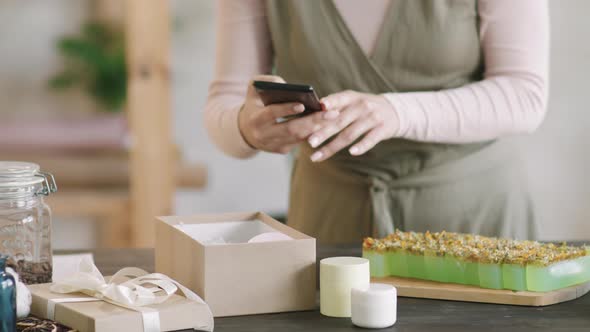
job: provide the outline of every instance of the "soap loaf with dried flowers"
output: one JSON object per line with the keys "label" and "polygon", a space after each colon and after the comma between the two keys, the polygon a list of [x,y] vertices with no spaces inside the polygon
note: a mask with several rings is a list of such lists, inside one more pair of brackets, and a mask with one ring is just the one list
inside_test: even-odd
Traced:
{"label": "soap loaf with dried flowers", "polygon": [[363,256],[370,261],[371,276],[376,277],[395,276],[469,285],[486,288],[546,292],[590,281],[590,248],[584,246],[578,247],[565,244],[543,243],[532,241],[514,240],[448,232],[424,233],[396,231],[383,239],[365,238],[363,244]]}

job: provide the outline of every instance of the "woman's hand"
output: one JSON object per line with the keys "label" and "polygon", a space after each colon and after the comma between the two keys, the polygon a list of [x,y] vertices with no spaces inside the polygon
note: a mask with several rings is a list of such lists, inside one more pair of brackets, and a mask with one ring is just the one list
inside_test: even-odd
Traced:
{"label": "woman's hand", "polygon": [[[254,148],[269,152],[285,154],[289,152],[297,145],[309,137],[313,132],[317,131],[330,120],[338,116],[338,112],[319,112],[300,118],[290,120],[286,122],[278,123],[278,120],[285,117],[298,114],[304,112],[304,106],[300,103],[286,103],[264,106],[251,82],[250,81],[248,88],[246,99],[238,117],[238,125],[241,133],[246,142]],[[286,83],[283,79],[277,76],[265,76],[256,76],[253,80],[261,80],[282,83]]]}
{"label": "woman's hand", "polygon": [[321,100],[329,111],[339,112],[337,118],[333,120],[309,137],[308,142],[314,149],[333,136],[337,135],[333,140],[311,155],[311,160],[315,162],[326,160],[342,149],[353,143],[358,139],[363,138],[349,149],[350,154],[355,156],[363,154],[372,148],[381,141],[394,137],[399,128],[399,120],[397,114],[388,100],[384,96],[351,91],[345,91],[327,96]]}

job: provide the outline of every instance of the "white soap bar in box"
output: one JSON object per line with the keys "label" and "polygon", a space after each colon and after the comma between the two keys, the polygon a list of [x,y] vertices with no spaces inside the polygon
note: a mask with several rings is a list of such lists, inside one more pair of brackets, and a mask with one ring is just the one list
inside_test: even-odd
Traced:
{"label": "white soap bar in box", "polygon": [[267,232],[265,233],[259,234],[255,236],[248,240],[248,243],[273,242],[278,241],[284,241],[293,240],[291,237],[285,234],[278,232]]}
{"label": "white soap bar in box", "polygon": [[254,220],[250,221],[229,221],[212,223],[192,224],[181,224],[174,226],[199,242],[205,245],[221,245],[241,243],[246,243],[267,242],[293,240],[293,238],[285,234],[280,232],[259,220]]}
{"label": "white soap bar in box", "polygon": [[397,293],[396,288],[391,285],[375,283],[371,283],[368,288],[353,288],[351,294],[351,318],[354,325],[365,328],[385,328],[391,326],[396,322],[397,316]]}

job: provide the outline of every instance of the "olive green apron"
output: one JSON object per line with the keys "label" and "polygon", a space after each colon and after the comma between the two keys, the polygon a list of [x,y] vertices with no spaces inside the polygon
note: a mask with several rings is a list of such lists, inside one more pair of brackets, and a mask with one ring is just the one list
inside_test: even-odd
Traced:
{"label": "olive green apron", "polygon": [[[349,156],[347,148],[325,162],[313,163],[308,158],[313,151],[308,144],[301,145],[295,162],[292,175],[288,224],[318,239],[319,243],[358,242],[364,235],[383,236],[398,228],[417,231],[443,230],[532,239],[536,233],[530,198],[515,147],[508,142],[501,140],[472,144],[446,144],[424,143],[400,139],[392,139],[380,143],[365,155],[358,157]],[[477,2],[470,0],[392,0],[373,54],[366,55],[354,38],[332,1],[299,0],[279,1],[268,0],[267,5],[268,20],[275,56],[275,72],[288,82],[312,84],[321,97],[348,89],[369,93],[433,91],[458,87],[481,79],[484,67],[478,32]]]}

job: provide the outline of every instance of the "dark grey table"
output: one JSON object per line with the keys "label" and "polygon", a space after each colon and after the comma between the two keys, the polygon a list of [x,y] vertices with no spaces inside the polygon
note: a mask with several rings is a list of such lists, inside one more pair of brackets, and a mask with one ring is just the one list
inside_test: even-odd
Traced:
{"label": "dark grey table", "polygon": [[[398,331],[402,332],[425,331],[475,331],[479,332],[490,331],[590,331],[590,294],[576,300],[546,307],[527,307],[420,299],[398,298],[398,320],[394,326],[381,331]],[[369,331],[352,326],[350,319],[330,318],[323,316],[317,311],[313,311],[221,318],[215,319],[215,331],[250,331],[255,332],[278,331],[302,331],[306,332],[323,331],[343,332],[348,331]],[[104,274],[112,274],[122,267],[136,266],[149,271],[154,271],[153,249],[109,249],[107,250],[93,250],[96,264]],[[360,255],[360,247],[348,246],[318,248],[318,258],[347,255]]]}

